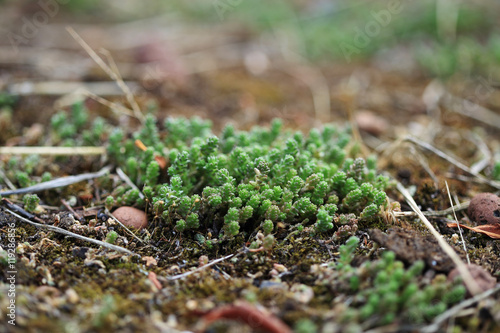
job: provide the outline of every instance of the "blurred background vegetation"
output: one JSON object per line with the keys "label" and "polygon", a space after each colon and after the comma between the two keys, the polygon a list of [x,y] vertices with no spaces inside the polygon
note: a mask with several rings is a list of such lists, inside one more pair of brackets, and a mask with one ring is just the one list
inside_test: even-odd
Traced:
{"label": "blurred background vegetation", "polygon": [[[352,1],[296,0],[292,1],[276,0],[267,1],[255,0],[220,0],[212,1],[194,0],[192,1],[171,1],[167,4],[157,3],[158,9],[176,13],[186,20],[216,24],[226,22],[245,26],[256,34],[269,33],[288,37],[302,56],[314,61],[346,60],[346,46],[355,46],[358,52],[352,53],[354,59],[362,60],[379,55],[390,57],[390,52],[403,48],[411,53],[424,70],[431,76],[447,77],[457,72],[464,74],[476,73],[487,74],[500,63],[500,34],[498,18],[500,11],[500,3],[493,1],[457,1],[453,0],[393,1]],[[361,33],[365,33],[372,27],[372,37],[365,35],[369,41],[360,48],[353,41]],[[388,13],[388,9],[391,5],[398,6],[398,13],[392,15],[381,24],[382,12]]]}
{"label": "blurred background vegetation", "polygon": [[[293,46],[294,52],[314,62],[346,61],[345,46],[352,45],[359,31],[364,32],[370,23],[374,32],[364,47],[359,47],[349,60],[364,60],[373,57],[391,57],[390,53],[403,50],[409,53],[429,76],[448,77],[458,72],[464,74],[478,73],[482,75],[490,74],[492,69],[500,63],[500,33],[498,19],[500,3],[494,0],[476,1],[442,0],[424,0],[420,1],[398,0],[385,1],[311,0],[190,0],[150,1],[146,3],[134,0],[123,1],[71,0],[60,7],[78,19],[106,22],[121,22],[165,14],[166,21],[173,18],[189,23],[212,25],[224,24],[247,29],[255,36],[269,34]],[[375,17],[393,5],[397,6],[399,13],[391,15],[388,25],[380,25]],[[40,0],[0,0],[0,5],[11,4],[37,5]]]}

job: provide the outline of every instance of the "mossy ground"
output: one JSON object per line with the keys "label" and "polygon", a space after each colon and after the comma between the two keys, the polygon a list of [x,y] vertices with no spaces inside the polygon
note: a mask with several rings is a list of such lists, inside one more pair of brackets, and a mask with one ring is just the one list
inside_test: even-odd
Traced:
{"label": "mossy ground", "polygon": [[[360,331],[382,326],[376,317],[361,321],[350,309],[362,302],[339,275],[340,248],[348,237],[333,242],[332,235],[336,230],[316,235],[308,226],[302,232],[287,225],[279,226],[273,232],[276,242],[272,250],[252,253],[242,251],[255,240],[256,233],[247,230],[230,239],[223,239],[211,245],[197,241],[197,231],[178,232],[156,220],[152,211],[148,211],[150,226],[136,235],[142,239],[151,238],[150,246],[137,241],[122,229],[114,226],[122,238],[117,244],[145,257],[154,257],[158,263],[148,266],[144,260],[109,251],[79,240],[44,230],[16,221],[16,241],[19,246],[16,287],[17,303],[17,326],[9,326],[1,319],[0,331],[27,332],[150,332],[194,330],[200,326],[200,312],[242,300],[261,306],[293,328],[301,319],[308,318],[321,330],[328,332]],[[467,201],[478,192],[495,190],[487,186],[477,184],[471,179],[453,179],[465,174],[433,154],[416,148],[437,178],[435,182],[407,145],[396,140],[410,128],[425,127],[434,122],[443,128],[435,134],[434,144],[469,165],[479,160],[477,145],[467,138],[469,134],[477,136],[497,152],[499,144],[498,128],[460,115],[445,107],[438,118],[429,116],[420,96],[432,79],[416,72],[400,73],[382,70],[375,64],[367,62],[350,64],[327,64],[320,68],[332,93],[330,121],[343,124],[348,121],[349,98],[353,98],[357,109],[373,110],[390,123],[390,127],[375,137],[361,129],[362,139],[371,151],[378,153],[379,169],[409,186],[414,186],[414,198],[424,211],[446,209],[450,204],[443,182],[447,180],[453,195],[461,201]],[[145,110],[152,104],[157,104],[159,123],[168,116],[200,116],[212,120],[216,134],[230,121],[244,131],[255,124],[268,126],[272,118],[282,118],[285,127],[305,131],[322,125],[326,120],[317,118],[309,89],[302,81],[290,79],[293,65],[286,65],[279,71],[270,71],[259,77],[250,74],[242,66],[189,76],[187,84],[177,88],[167,84],[136,95],[141,108]],[[13,117],[0,117],[0,145],[21,143],[35,123],[48,126],[49,115],[55,114],[55,97],[34,95],[21,97],[12,104]],[[369,229],[386,230],[394,226],[409,230],[419,237],[428,237],[428,230],[415,218],[399,218],[395,221],[379,217],[359,222],[356,236],[361,240],[350,265],[359,270],[367,262],[379,262],[385,251],[370,239]],[[96,193],[111,193],[115,187],[114,177],[101,179],[38,193],[48,212],[37,216],[52,224],[55,214],[65,212],[60,200],[76,198],[77,206],[91,207],[97,202]],[[474,306],[461,317],[454,317],[454,324],[444,323],[441,330],[497,332],[500,297],[498,293],[485,302]],[[55,177],[99,170],[106,158],[71,156],[54,158],[42,157],[32,173],[40,177],[45,170]],[[465,230],[465,241],[471,262],[479,264],[500,281],[500,246],[498,241]],[[125,121],[94,101],[86,100],[91,119],[101,116],[130,135],[139,126],[135,120]],[[370,82],[363,93],[346,96],[341,91],[355,70]],[[451,238],[456,231],[445,226],[451,215],[431,219],[436,228],[465,260],[464,249]],[[457,74],[448,81],[446,88],[462,98],[470,97],[464,87],[473,83],[469,77]],[[231,254],[236,256],[176,281],[168,278],[198,268],[201,255],[213,260]],[[411,332],[433,321],[426,317],[424,322],[407,322],[397,317],[393,325],[385,328],[389,331],[399,331],[404,326]],[[422,288],[437,283],[444,273],[427,267],[419,279]],[[246,325],[225,321],[211,326],[216,332],[251,331]],[[20,67],[3,69],[10,80],[20,77],[40,77],[40,73],[31,73]],[[7,243],[6,225],[15,218],[2,211],[0,215],[0,244]],[[478,102],[498,111],[498,89]],[[388,188],[389,199],[401,202],[402,211],[410,211],[403,198],[394,188]],[[105,239],[106,233],[83,227],[79,232],[88,237]],[[2,319],[8,299],[2,283],[0,302]],[[147,276],[154,271],[163,288],[159,291]],[[44,134],[33,139],[37,145],[51,145]],[[382,152],[376,151],[379,139],[390,146]],[[109,97],[112,101],[126,103],[122,97]],[[2,265],[1,280],[6,282],[7,274]],[[12,156],[0,156],[5,165]],[[20,205],[22,197],[10,198]],[[366,276],[365,286],[370,286],[371,280]],[[413,262],[404,262],[406,270]],[[459,220],[466,214],[459,212]]]}

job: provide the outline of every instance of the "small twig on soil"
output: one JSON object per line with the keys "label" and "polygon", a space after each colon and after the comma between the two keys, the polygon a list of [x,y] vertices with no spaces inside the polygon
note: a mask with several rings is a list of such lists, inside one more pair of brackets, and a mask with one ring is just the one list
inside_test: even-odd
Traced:
{"label": "small twig on soil", "polygon": [[142,192],[132,181],[121,169],[122,168],[117,167],[116,170],[117,173],[120,178],[128,185],[132,188],[138,190],[139,196],[142,199],[144,199],[144,195]]}
{"label": "small twig on soil", "polygon": [[111,79],[113,79],[124,93],[126,97],[134,112],[135,117],[142,122],[144,121],[144,116],[141,111],[139,106],[136,101],[131,91],[118,74],[114,72],[78,34],[72,27],[66,27],[66,29],[72,36],[89,55],[101,68]]}
{"label": "small twig on soil", "polygon": [[472,276],[466,265],[457,254],[450,245],[446,242],[429,221],[424,215],[411,195],[401,183],[397,181],[397,188],[405,198],[408,203],[431,233],[436,239],[438,243],[445,253],[449,256],[456,266],[461,275],[466,286],[472,295],[477,295],[482,291]]}
{"label": "small twig on soil", "polygon": [[13,203],[9,200],[5,198],[1,198],[2,202],[9,208],[14,211],[29,219],[33,219],[39,222],[43,223],[45,222],[33,214],[30,213],[25,210],[19,206]]}
{"label": "small twig on soil", "polygon": [[61,203],[74,215],[74,217],[80,221],[82,221],[82,216],[75,211],[71,206],[65,199],[61,199]]}
{"label": "small twig on soil", "polygon": [[470,266],[470,260],[469,255],[466,248],[465,241],[463,237],[462,228],[461,230],[460,225],[454,209],[452,208],[454,207],[449,188],[447,181],[445,181],[445,183],[447,191],[454,217],[458,227],[459,232],[462,242],[464,250],[465,254],[466,253],[467,262]]}
{"label": "small twig on soil", "polygon": [[490,180],[479,174],[467,166],[458,161],[454,158],[448,155],[442,151],[423,141],[411,136],[408,136],[404,139],[418,145],[430,151],[454,165],[460,169],[473,176],[474,176],[482,182],[498,189],[500,189],[500,182],[496,181]]}
{"label": "small twig on soil", "polygon": [[37,223],[23,217],[15,213],[7,208],[4,208],[7,212],[21,220],[34,226],[38,228],[46,229],[62,234],[82,240],[99,245],[108,249],[116,251],[123,252],[130,255],[140,256],[140,255],[122,247],[83,236],[73,233],[64,229],[59,228],[54,226]]}
{"label": "small twig on soil", "polygon": [[454,316],[463,309],[468,307],[486,298],[491,296],[500,291],[500,284],[497,284],[495,287],[464,301],[454,306],[435,318],[433,323],[420,329],[420,332],[431,333],[439,331],[442,324],[447,320]]}
{"label": "small twig on soil", "polygon": [[68,155],[72,156],[75,155],[102,155],[106,153],[106,147],[81,146],[83,147],[59,147],[37,146],[14,146],[12,147],[0,147],[0,154],[13,155],[33,155],[31,154],[42,155],[59,156]]}
{"label": "small twig on soil", "polygon": [[86,180],[97,178],[105,175],[111,168],[110,166],[106,166],[99,171],[94,173],[86,173],[74,176],[63,177],[45,182],[40,183],[35,185],[24,188],[13,190],[0,192],[0,195],[4,196],[18,194],[33,193],[55,188],[63,187]]}
{"label": "small twig on soil", "polygon": [[217,259],[216,259],[211,262],[196,269],[195,270],[186,272],[178,275],[167,277],[168,280],[176,280],[182,278],[184,278],[195,273],[203,270],[211,266],[235,256],[235,254],[231,254],[224,257]]}
{"label": "small twig on soil", "polygon": [[[448,215],[454,212],[461,211],[467,209],[470,203],[470,201],[466,202],[462,203],[446,209],[445,210],[433,211],[428,211],[422,212],[423,215],[429,217],[440,217]],[[418,216],[418,214],[412,211],[406,211],[404,212],[393,212],[396,217],[413,217]]]}

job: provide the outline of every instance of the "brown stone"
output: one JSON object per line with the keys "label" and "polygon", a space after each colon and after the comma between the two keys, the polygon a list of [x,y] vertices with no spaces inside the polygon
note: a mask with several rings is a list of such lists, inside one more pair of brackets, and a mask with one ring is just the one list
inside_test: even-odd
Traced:
{"label": "brown stone", "polygon": [[489,224],[493,225],[496,224],[500,224],[500,198],[492,193],[480,193],[475,196],[471,201],[468,210],[468,214],[471,219],[479,225]]}
{"label": "brown stone", "polygon": [[[490,273],[480,266],[475,264],[472,264],[467,266],[470,273],[479,287],[482,292],[486,291],[492,288],[496,285],[496,280]],[[456,277],[460,276],[458,269],[459,268],[455,268],[449,272],[448,277],[448,281],[453,281]]]}
{"label": "brown stone", "polygon": [[124,206],[115,210],[112,214],[116,218],[127,227],[131,227],[139,230],[147,227],[148,222],[146,213],[136,208]]}
{"label": "brown stone", "polygon": [[371,111],[365,110],[361,110],[356,113],[355,119],[359,129],[367,132],[375,136],[378,136],[386,132],[389,128],[389,123],[383,117],[379,116]]}

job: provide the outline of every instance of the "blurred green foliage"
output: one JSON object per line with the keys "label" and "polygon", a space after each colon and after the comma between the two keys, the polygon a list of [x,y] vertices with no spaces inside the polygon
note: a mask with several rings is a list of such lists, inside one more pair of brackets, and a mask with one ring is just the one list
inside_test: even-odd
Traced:
{"label": "blurred green foliage", "polygon": [[477,70],[484,73],[493,65],[499,63],[499,43],[498,24],[495,11],[499,6],[492,1],[478,2],[445,2],[440,0],[410,1],[396,1],[399,6],[391,13],[390,1],[281,1],[238,1],[218,0],[213,2],[199,1],[172,1],[168,9],[180,12],[189,19],[214,23],[235,22],[245,25],[258,33],[271,33],[279,45],[293,45],[292,52],[300,52],[303,56],[316,61],[337,59],[350,62],[357,59],[365,59],[382,50],[390,49],[397,45],[411,49],[418,62],[430,75],[444,77],[451,75],[458,71]]}

